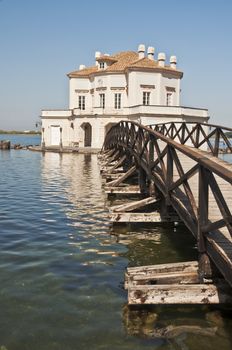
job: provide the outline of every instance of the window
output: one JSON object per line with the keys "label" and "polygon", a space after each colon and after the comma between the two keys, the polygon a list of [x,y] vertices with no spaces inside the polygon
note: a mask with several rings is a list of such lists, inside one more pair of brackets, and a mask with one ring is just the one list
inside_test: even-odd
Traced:
{"label": "window", "polygon": [[106,68],[105,67],[105,63],[104,62],[100,62],[99,64],[99,68],[102,69]]}
{"label": "window", "polygon": [[101,108],[105,108],[105,94],[101,93],[100,95],[99,93],[100,99],[100,106]]}
{"label": "window", "polygon": [[150,92],[143,92],[143,105],[149,105],[150,103]]}
{"label": "window", "polygon": [[85,110],[85,96],[81,95],[79,97],[79,104],[78,105],[80,110]]}
{"label": "window", "polygon": [[114,108],[117,109],[121,109],[121,93],[115,93],[114,96],[115,97],[114,102]]}
{"label": "window", "polygon": [[171,106],[172,104],[172,93],[167,93],[166,98],[166,104],[167,106]]}

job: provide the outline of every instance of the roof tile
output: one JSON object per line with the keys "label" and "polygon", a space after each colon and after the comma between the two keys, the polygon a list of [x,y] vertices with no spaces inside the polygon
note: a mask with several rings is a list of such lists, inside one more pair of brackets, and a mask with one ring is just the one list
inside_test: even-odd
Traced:
{"label": "roof tile", "polygon": [[[162,70],[176,72],[182,76],[182,72],[172,68],[169,66],[165,66],[163,67],[159,66],[157,61],[149,59],[147,57],[140,59],[138,53],[133,51],[126,51],[124,52],[120,52],[116,54],[109,56],[101,56],[98,60],[104,59],[110,63],[111,62],[113,63],[106,68],[100,72],[124,72],[126,69],[141,68],[158,70]],[[87,68],[69,73],[68,75],[70,78],[75,77],[89,77],[90,75],[99,71],[97,66],[87,67]]]}

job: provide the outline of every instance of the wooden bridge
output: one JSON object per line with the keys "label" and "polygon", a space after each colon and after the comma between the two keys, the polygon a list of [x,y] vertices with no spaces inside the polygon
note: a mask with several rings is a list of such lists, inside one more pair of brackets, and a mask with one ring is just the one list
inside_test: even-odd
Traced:
{"label": "wooden bridge", "polygon": [[[167,123],[148,126],[144,126],[134,122],[123,121],[112,127],[106,136],[104,146],[100,156],[103,176],[110,180],[105,187],[106,193],[141,193],[143,198],[139,200],[111,208],[113,221],[183,221],[196,239],[199,253],[199,263],[197,267],[195,262],[189,265],[187,271],[185,263],[169,266],[132,268],[128,269],[126,276],[126,288],[130,286],[129,299],[130,304],[160,302],[175,302],[175,290],[181,291],[187,283],[188,297],[185,302],[208,303],[232,301],[232,217],[231,213],[232,203],[231,185],[232,181],[232,164],[218,158],[221,141],[226,147],[228,152],[232,153],[232,147],[227,135],[232,129],[210,124],[190,123]],[[153,211],[141,213],[141,208],[152,205]],[[138,181],[132,185],[127,184],[132,177]],[[192,282],[186,283],[186,277]],[[203,290],[201,285],[208,286]],[[139,213],[133,212],[139,208]],[[164,298],[164,289],[167,297]],[[162,288],[158,289],[161,282]],[[202,291],[207,290],[205,295]]]}

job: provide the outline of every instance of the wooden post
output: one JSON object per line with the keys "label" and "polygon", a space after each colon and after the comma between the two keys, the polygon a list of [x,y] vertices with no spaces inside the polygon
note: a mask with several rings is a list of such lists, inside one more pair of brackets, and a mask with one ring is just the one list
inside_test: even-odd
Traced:
{"label": "wooden post", "polygon": [[45,151],[45,146],[44,133],[45,129],[43,126],[42,131],[42,144],[41,142],[42,151]]}
{"label": "wooden post", "polygon": [[198,218],[198,234],[197,239],[199,255],[199,276],[201,280],[205,278],[212,278],[212,271],[210,261],[208,255],[206,254],[205,239],[204,234],[202,231],[202,227],[208,223],[208,213],[209,191],[209,187],[207,178],[208,178],[207,174],[207,170],[200,166],[199,169],[199,195]]}
{"label": "wooden post", "polygon": [[[150,140],[149,145],[149,165],[153,163],[154,159],[154,149],[153,136]],[[154,182],[149,179],[148,182],[148,191],[150,196],[155,196],[156,194],[156,188]]]}
{"label": "wooden post", "polygon": [[199,146],[200,138],[200,124],[197,123],[196,132],[196,148],[200,147]]}
{"label": "wooden post", "polygon": [[147,182],[147,178],[145,170],[141,167],[140,167],[138,171],[139,171],[138,178],[139,183],[140,191],[142,194],[147,195],[148,193]]}
{"label": "wooden post", "polygon": [[60,152],[64,151],[63,150],[62,137],[62,127],[60,127]]}
{"label": "wooden post", "polygon": [[218,128],[217,127],[215,133],[214,146],[213,155],[216,156],[218,156],[219,150],[220,133],[220,129]]}
{"label": "wooden post", "polygon": [[182,123],[182,131],[181,140],[181,144],[184,144],[185,134],[186,124],[184,123],[186,122]]}
{"label": "wooden post", "polygon": [[126,154],[126,158],[122,165],[124,172],[126,172],[132,167],[133,163],[133,158],[127,150]]}
{"label": "wooden post", "polygon": [[166,180],[167,198],[167,205],[171,205],[170,201],[170,197],[169,190],[173,182],[173,159],[172,155],[171,148],[172,147],[168,146],[167,151],[167,175]]}

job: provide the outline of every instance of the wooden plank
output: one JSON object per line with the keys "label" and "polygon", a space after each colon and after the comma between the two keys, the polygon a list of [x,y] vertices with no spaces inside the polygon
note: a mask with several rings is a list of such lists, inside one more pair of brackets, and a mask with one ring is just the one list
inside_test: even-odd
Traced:
{"label": "wooden plank", "polygon": [[121,177],[123,173],[122,173],[118,172],[120,173],[102,173],[102,178],[108,180],[115,180]]}
{"label": "wooden plank", "polygon": [[196,270],[197,271],[193,271],[181,272],[183,271],[175,272],[170,272],[158,273],[146,275],[136,275],[128,276],[128,279],[126,284],[125,285],[125,289],[129,288],[133,286],[140,285],[148,285],[169,284],[195,284],[200,283],[199,278],[198,271]]}
{"label": "wooden plank", "polygon": [[106,185],[105,189],[104,187],[105,193],[111,194],[140,194],[140,190],[138,186],[130,186],[114,187],[107,187]]}
{"label": "wooden plank", "polygon": [[130,211],[147,206],[148,205],[156,203],[159,203],[159,199],[158,201],[155,197],[149,197],[138,201],[134,201],[129,203],[124,204],[111,207],[109,207],[109,211],[112,212],[126,212]]}
{"label": "wooden plank", "polygon": [[127,172],[123,174],[117,179],[109,183],[108,185],[113,186],[117,186],[129,177],[135,173],[136,169],[136,167],[134,166],[130,168]]}
{"label": "wooden plank", "polygon": [[141,277],[148,278],[155,275],[162,274],[183,273],[196,273],[198,270],[198,261],[190,261],[186,262],[181,262],[173,263],[161,264],[144,266],[134,267],[129,267],[126,269],[125,278],[125,289],[128,284],[129,279],[132,279],[137,276],[137,277]]}
{"label": "wooden plank", "polygon": [[114,174],[121,173],[123,172],[123,168],[121,167],[118,168],[113,170],[113,167],[107,167],[109,166],[102,168],[101,167],[100,171],[103,177],[104,172],[105,173],[109,174],[113,173]]}
{"label": "wooden plank", "polygon": [[[167,202],[173,206],[197,239],[197,227],[201,238],[200,250],[203,251],[206,249],[207,253],[218,267],[228,282],[232,285],[232,238],[229,234],[232,230],[231,217],[232,197],[231,199],[232,169],[232,165],[225,162],[204,151],[192,147],[180,145],[173,141],[169,138],[176,138],[185,143],[188,140],[196,147],[200,146],[203,138],[208,142],[209,137],[201,126],[190,129],[187,124],[182,124],[178,128],[174,123],[164,130],[169,139],[162,137],[158,137],[158,134],[143,126],[124,122],[119,130],[119,135],[113,135],[117,139],[115,143],[115,149],[121,149],[120,157],[123,157],[126,153],[122,153],[123,148],[127,150],[130,154],[136,160],[138,168],[142,168],[145,173],[144,178],[148,179],[153,182],[155,187],[161,191]],[[173,159],[170,158],[171,154],[167,154],[167,145],[175,150],[178,155],[179,163],[172,167]],[[200,179],[195,173],[199,164],[202,170],[208,169],[208,171],[212,176],[206,176]],[[127,205],[115,211],[126,213],[124,212],[131,210]],[[115,155],[111,159],[111,168],[117,164]],[[210,182],[211,190],[208,195],[205,189],[208,182]],[[120,192],[130,194],[130,192],[120,188]],[[170,192],[170,184],[173,178],[173,184]],[[210,144],[211,152],[214,152],[213,146]],[[149,147],[145,147],[148,141],[149,139]],[[193,209],[198,215],[193,215]],[[203,245],[206,238],[206,247]],[[128,133],[128,128],[130,128],[130,136]],[[206,203],[207,196],[210,200]],[[205,231],[211,231],[205,235]],[[130,146],[128,145],[136,145],[136,147]],[[151,154],[146,151],[149,149]],[[214,233],[221,233],[218,235]]]}
{"label": "wooden plank", "polygon": [[[217,233],[213,233],[215,234],[211,237],[213,238],[207,237],[206,240],[206,245],[207,251],[209,255],[219,270],[227,281],[232,287],[232,257],[231,248],[232,246],[230,242],[225,238],[223,244],[223,238],[222,234],[221,237],[217,238]],[[221,242],[217,241],[220,239]]]}
{"label": "wooden plank", "polygon": [[166,272],[187,271],[196,271],[198,268],[198,261],[189,261],[185,262],[181,262],[171,263],[162,264],[150,265],[134,267],[128,267],[127,269],[127,273],[132,275],[133,274],[143,274],[148,275],[146,274],[162,273]]}
{"label": "wooden plank", "polygon": [[110,173],[111,172],[117,169],[123,164],[127,157],[126,154],[124,155],[113,165],[112,169],[110,169]]}
{"label": "wooden plank", "polygon": [[123,168],[119,166],[121,166],[122,165],[126,158],[126,155],[125,155],[117,161],[114,161],[103,163],[100,165],[100,171],[103,172],[107,170],[108,170],[109,173],[112,172],[116,171],[115,170],[120,168],[121,169]]}
{"label": "wooden plank", "polygon": [[153,213],[111,213],[110,216],[110,221],[112,222],[125,223],[146,223],[151,222],[155,223],[160,222],[175,222],[179,220],[177,217],[171,218],[173,217],[161,217],[160,213],[156,212],[151,212]]}
{"label": "wooden plank", "polygon": [[129,305],[150,304],[211,304],[232,303],[232,292],[231,288],[226,285],[201,284],[185,285],[170,285],[157,285],[129,286],[128,291],[128,301]]}

